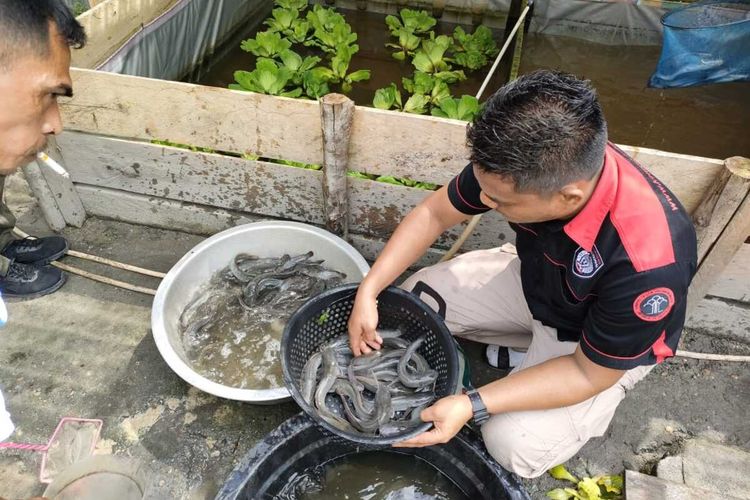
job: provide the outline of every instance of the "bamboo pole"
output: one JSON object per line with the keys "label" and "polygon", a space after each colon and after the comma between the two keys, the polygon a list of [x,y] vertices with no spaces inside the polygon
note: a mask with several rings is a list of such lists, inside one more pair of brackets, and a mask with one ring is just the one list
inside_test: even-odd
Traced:
{"label": "bamboo pole", "polygon": [[320,105],[323,136],[324,170],[324,179],[323,190],[326,219],[326,229],[346,239],[348,235],[348,202],[347,169],[349,142],[354,111],[354,102],[344,95],[331,93],[321,98]]}
{"label": "bamboo pole", "polygon": [[64,271],[84,277],[96,281],[128,290],[151,295],[156,295],[156,290],[131,284],[93,273],[56,261],[51,263],[52,265]]}

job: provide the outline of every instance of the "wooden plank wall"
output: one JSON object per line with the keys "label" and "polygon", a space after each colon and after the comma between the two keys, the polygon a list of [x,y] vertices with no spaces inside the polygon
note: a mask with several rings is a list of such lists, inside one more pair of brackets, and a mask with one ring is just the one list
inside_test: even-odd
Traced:
{"label": "wooden plank wall", "polygon": [[[65,161],[88,213],[104,216],[119,216],[147,206],[153,217],[145,221],[148,214],[132,215],[131,221],[169,227],[157,214],[163,209],[165,219],[183,228],[173,215],[182,207],[192,218],[199,233],[212,232],[241,218],[285,218],[318,224],[323,223],[322,173],[268,162],[160,146],[148,143],[154,138],[235,153],[250,153],[261,157],[321,164],[323,153],[319,103],[312,101],[281,98],[237,91],[84,70],[72,70],[76,97],[62,106],[67,131],[59,140]],[[356,107],[349,149],[349,169],[443,184],[466,164],[465,122]],[[407,212],[429,193],[422,190],[350,178],[350,227],[355,239],[360,239],[368,257],[386,239]],[[689,210],[693,211],[723,165],[722,161],[622,146],[666,184]],[[494,247],[512,238],[512,232],[498,214],[487,215],[464,248],[468,249]],[[439,240],[435,256],[455,239],[462,228],[456,228]]]}

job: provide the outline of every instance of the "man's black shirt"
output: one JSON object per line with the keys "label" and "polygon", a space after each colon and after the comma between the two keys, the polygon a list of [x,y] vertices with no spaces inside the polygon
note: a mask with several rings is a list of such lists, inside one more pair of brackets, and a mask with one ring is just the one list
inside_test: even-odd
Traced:
{"label": "man's black shirt", "polygon": [[[527,224],[510,224],[515,233],[524,295],[534,318],[557,329],[559,341],[578,341],[586,356],[599,365],[619,369],[657,363],[674,355],[685,319],[688,286],[696,270],[697,251],[695,230],[688,215],[672,193],[656,178],[611,143],[607,148],[602,172],[592,196],[581,211],[572,220]],[[490,210],[480,200],[480,188],[470,164],[448,185],[448,195],[455,208],[466,214],[477,214]]]}

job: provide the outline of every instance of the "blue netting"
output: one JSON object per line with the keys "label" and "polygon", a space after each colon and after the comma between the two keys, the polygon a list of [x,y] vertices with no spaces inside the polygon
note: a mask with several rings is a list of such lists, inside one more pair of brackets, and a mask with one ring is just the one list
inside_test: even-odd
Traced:
{"label": "blue netting", "polygon": [[699,2],[663,15],[662,22],[664,28],[662,53],[656,69],[649,81],[649,86],[658,88],[679,87],[742,80],[750,80],[750,0],[709,0]]}

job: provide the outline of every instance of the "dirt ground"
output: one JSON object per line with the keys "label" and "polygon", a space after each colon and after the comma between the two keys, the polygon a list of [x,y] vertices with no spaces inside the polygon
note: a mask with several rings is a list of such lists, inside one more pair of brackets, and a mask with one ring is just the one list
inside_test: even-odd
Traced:
{"label": "dirt ground", "polygon": [[[151,298],[71,275],[65,286],[55,294],[32,301],[8,303],[10,321],[0,334],[0,384],[17,429],[13,441],[45,444],[61,417],[72,416],[103,419],[105,426],[96,452],[139,459],[154,472],[151,498],[211,499],[244,454],[281,422],[299,411],[294,402],[275,406],[256,406],[217,398],[201,392],[181,380],[163,361],[149,332]],[[566,465],[576,474],[621,473],[625,467],[651,473],[658,459],[675,453],[686,438],[699,435],[750,450],[750,373],[746,364],[692,360],[677,358],[658,367],[625,398],[605,436],[592,440]],[[73,248],[164,272],[203,237],[90,218],[81,229],[69,228],[64,231]],[[10,498],[25,498],[43,493],[45,487],[37,481],[41,456],[35,453],[4,450],[0,452],[0,495]],[[50,234],[22,180],[13,177],[9,183],[8,201],[19,217],[18,227],[38,235]],[[687,330],[684,335],[684,349],[717,353],[750,354],[750,344],[732,340],[733,335],[715,336],[711,329]],[[67,263],[154,288],[158,281],[66,257]],[[482,345],[467,345],[477,383],[504,375],[484,365]],[[525,482],[532,498],[544,498],[544,492],[558,486],[549,476]]]}

